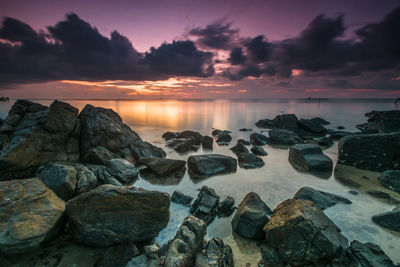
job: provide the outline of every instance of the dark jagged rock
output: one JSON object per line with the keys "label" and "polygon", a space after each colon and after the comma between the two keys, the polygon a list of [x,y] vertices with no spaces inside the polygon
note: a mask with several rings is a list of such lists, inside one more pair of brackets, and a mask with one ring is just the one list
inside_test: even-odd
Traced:
{"label": "dark jagged rock", "polygon": [[239,131],[247,132],[248,131],[252,131],[252,129],[248,128],[240,128]]}
{"label": "dark jagged rock", "polygon": [[354,239],[349,248],[346,249],[338,259],[333,260],[331,266],[334,267],[346,266],[353,267],[363,266],[364,267],[378,267],[382,266],[389,267],[395,267],[395,264],[393,262],[384,252],[378,245],[371,243],[362,243]]}
{"label": "dark jagged rock", "polygon": [[325,137],[320,137],[318,138],[313,138],[312,141],[318,145],[324,148],[328,148],[330,147],[335,143],[332,140],[332,139]]}
{"label": "dark jagged rock", "polygon": [[118,158],[118,156],[111,152],[107,149],[101,146],[97,146],[99,147],[94,147],[89,149],[88,153],[86,155],[85,162],[90,164],[101,165],[105,165],[107,161],[111,159]]}
{"label": "dark jagged rock", "polygon": [[271,130],[267,133],[269,133],[269,137],[270,143],[275,145],[290,146],[298,143],[302,141],[302,139],[292,131],[283,129],[278,129],[276,130]]}
{"label": "dark jagged rock", "polygon": [[149,240],[155,237],[168,224],[170,215],[169,213],[170,199],[168,194],[155,191],[149,191],[136,188],[132,186],[124,186],[104,185],[80,195],[70,200],[66,206],[66,213],[69,219],[69,226],[72,235],[77,242],[92,246],[108,246],[128,242],[137,242]]}
{"label": "dark jagged rock", "polygon": [[42,242],[51,238],[56,235],[62,223],[65,204],[54,192],[46,187],[39,178],[31,178],[29,179],[21,179],[5,181],[0,182],[0,252],[6,254],[17,254],[26,252],[38,247]]}
{"label": "dark jagged rock", "polygon": [[5,180],[15,178],[22,178],[32,176],[38,167],[53,161],[79,161],[79,143],[77,137],[79,137],[79,131],[76,137],[74,130],[77,124],[78,110],[70,105],[59,101],[54,101],[47,109],[42,105],[23,100],[19,100],[12,107],[7,118],[0,128],[0,180]]}
{"label": "dark jagged rock", "polygon": [[339,140],[344,137],[350,135],[352,135],[352,132],[346,131],[335,131],[331,133],[330,132],[329,138],[336,141]]}
{"label": "dark jagged rock", "polygon": [[214,238],[209,241],[204,243],[196,257],[195,266],[198,267],[234,267],[233,255],[232,250],[230,246],[225,244],[220,238]]}
{"label": "dark jagged rock", "polygon": [[130,183],[138,177],[138,171],[133,164],[128,161],[124,159],[111,159],[106,162],[106,171],[121,182],[127,184],[125,183]]}
{"label": "dark jagged rock", "polygon": [[260,128],[273,129],[274,127],[274,121],[269,119],[262,119],[264,120],[260,120],[254,124],[256,125],[256,126]]}
{"label": "dark jagged rock", "polygon": [[237,141],[237,144],[247,145],[251,145],[251,142],[246,140],[240,139]]}
{"label": "dark jagged rock", "polygon": [[241,153],[245,152],[248,153],[249,151],[247,147],[245,145],[241,144],[237,143],[239,144],[237,144],[231,148],[229,149],[237,156]]}
{"label": "dark jagged rock", "polygon": [[340,229],[314,204],[310,201],[289,199],[278,205],[264,228],[266,240],[264,247],[265,251],[261,254],[266,256],[263,261],[271,266],[280,266],[272,262],[278,258],[280,263],[284,266],[306,266],[318,263],[317,266],[324,266],[334,258],[340,255],[341,252],[348,247],[348,240],[340,233]]}
{"label": "dark jagged rock", "polygon": [[259,146],[255,146],[251,148],[251,152],[256,155],[261,156],[265,156],[269,154],[261,147]]}
{"label": "dark jagged rock", "polygon": [[263,227],[268,221],[272,212],[265,202],[259,197],[259,195],[253,192],[247,194],[239,205],[232,221],[232,230],[239,235],[246,238],[255,239],[260,239],[264,237]]}
{"label": "dark jagged rock", "polygon": [[309,172],[319,177],[324,178],[329,178],[332,172],[333,167],[333,163],[330,158],[323,154],[322,149],[318,146],[314,144],[296,144],[290,148],[289,153],[289,161],[293,167],[299,171]]}
{"label": "dark jagged rock", "polygon": [[269,140],[270,139],[266,136],[262,134],[256,133],[254,133],[250,135],[250,140],[251,144],[255,146],[259,146],[268,144]]}
{"label": "dark jagged rock", "polygon": [[107,171],[107,167],[100,165],[94,165],[88,164],[87,167],[93,172],[97,179],[98,183],[98,185],[109,184],[120,186],[124,185],[122,183],[122,182],[112,175]]}
{"label": "dark jagged rock", "polygon": [[313,202],[316,206],[322,210],[323,210],[330,207],[340,203],[345,204],[351,204],[352,202],[346,198],[343,197],[338,195],[318,190],[308,187],[301,187],[303,188],[299,189],[293,198],[295,199],[308,200]]}
{"label": "dark jagged rock", "polygon": [[234,212],[235,208],[235,201],[233,197],[228,196],[222,201],[218,204],[217,211],[218,217],[228,217]]}
{"label": "dark jagged rock", "polygon": [[85,159],[91,148],[101,146],[122,158],[127,158],[131,157],[138,160],[142,157],[155,157],[164,158],[167,154],[161,149],[143,141],[138,134],[130,129],[130,127],[124,124],[120,116],[112,110],[99,107],[95,107],[91,105],[86,105],[79,115],[80,124],[81,126],[80,147],[82,159]]}
{"label": "dark jagged rock", "polygon": [[213,138],[209,136],[204,136],[203,140],[202,141],[202,146],[204,150],[212,150],[213,148]]}
{"label": "dark jagged rock", "polygon": [[374,127],[376,126],[371,123],[364,123],[362,124],[356,125],[356,128],[359,129],[362,134],[374,134],[379,133],[379,130]]}
{"label": "dark jagged rock", "polygon": [[320,124],[315,122],[311,120],[304,119],[300,119],[297,123],[299,127],[307,131],[311,131],[310,132],[322,135],[325,135],[327,132],[326,128]]}
{"label": "dark jagged rock", "polygon": [[176,133],[176,137],[167,140],[167,146],[174,149],[176,151],[180,153],[185,153],[191,151],[197,151],[202,143],[203,139],[203,136],[199,133],[194,131],[188,130],[185,131]]}
{"label": "dark jagged rock", "polygon": [[222,133],[222,130],[216,129],[212,131],[212,136],[215,137],[221,133]]}
{"label": "dark jagged rock", "polygon": [[215,140],[217,144],[221,146],[222,145],[228,145],[232,140],[232,138],[230,134],[224,131],[222,132],[216,136]]}
{"label": "dark jagged rock", "polygon": [[193,199],[193,197],[186,195],[180,191],[174,191],[171,197],[171,201],[176,203],[181,204],[185,206],[190,206],[191,203]]}
{"label": "dark jagged rock", "polygon": [[262,158],[252,153],[247,152],[243,152],[239,154],[238,155],[238,163],[241,168],[248,169],[260,168],[264,166],[265,164]]}
{"label": "dark jagged rock", "polygon": [[179,134],[179,132],[167,132],[163,134],[162,137],[164,139],[167,141],[171,140],[172,139],[176,139]]}
{"label": "dark jagged rock", "polygon": [[391,199],[390,195],[387,193],[380,191],[374,190],[370,190],[372,191],[367,191],[368,194],[374,197],[382,199]]}
{"label": "dark jagged rock", "polygon": [[380,133],[392,133],[400,131],[400,111],[398,110],[391,110],[387,111],[373,111],[365,114],[366,117],[368,117],[368,122],[370,126],[370,128],[375,129]]}
{"label": "dark jagged rock", "polygon": [[82,164],[75,164],[73,165],[76,171],[77,179],[76,187],[76,191],[75,191],[77,195],[84,193],[90,190],[95,188],[97,186],[98,182],[96,175],[86,166]]}
{"label": "dark jagged rock", "polygon": [[324,119],[319,117],[316,117],[309,120],[312,121],[314,123],[321,125],[329,125],[330,123],[330,122]]}
{"label": "dark jagged rock", "polygon": [[113,246],[107,249],[100,260],[96,263],[95,267],[125,267],[128,262],[133,258],[139,255],[140,253],[139,249],[132,243],[124,243],[126,244],[122,244],[114,246]]}
{"label": "dark jagged rock", "polygon": [[380,214],[374,215],[371,220],[382,227],[386,228],[391,230],[400,232],[400,210],[396,210],[392,211],[386,212]]}
{"label": "dark jagged rock", "polygon": [[400,154],[396,151],[400,151],[400,133],[390,134],[352,135],[344,137],[340,140],[338,150],[339,150],[338,161],[340,164],[353,166],[362,169],[377,171],[393,170],[400,169]]}
{"label": "dark jagged rock", "polygon": [[186,165],[186,161],[180,160],[171,159],[159,158],[141,158],[139,162],[142,164],[146,165],[149,169],[150,170],[160,176],[166,176],[176,171],[181,169]]}
{"label": "dark jagged rock", "polygon": [[184,219],[182,224],[178,230],[174,238],[165,248],[166,251],[164,259],[164,266],[167,267],[189,267],[194,266],[196,255],[199,251],[203,242],[204,237],[207,231],[207,225],[202,220],[197,218],[193,216],[189,216]]}
{"label": "dark jagged rock", "polygon": [[190,174],[194,177],[212,176],[213,175],[232,172],[235,172],[237,167],[237,160],[231,157],[217,154],[206,154],[204,155],[200,155],[190,156],[188,159],[188,166]]}
{"label": "dark jagged rock", "polygon": [[281,115],[277,115],[273,120],[274,124],[274,128],[281,129],[285,129],[292,130],[292,131],[298,128],[297,121],[298,123],[298,119],[296,115],[294,114],[283,114]]}
{"label": "dark jagged rock", "polygon": [[209,224],[213,221],[216,216],[218,204],[219,204],[220,196],[217,195],[214,190],[206,186],[203,186],[200,191],[197,198],[193,203],[190,210],[190,213],[194,216],[202,220],[207,224]]}
{"label": "dark jagged rock", "polygon": [[384,186],[389,189],[394,191],[398,193],[400,193],[400,170],[389,170],[380,174],[378,178],[379,182]]}

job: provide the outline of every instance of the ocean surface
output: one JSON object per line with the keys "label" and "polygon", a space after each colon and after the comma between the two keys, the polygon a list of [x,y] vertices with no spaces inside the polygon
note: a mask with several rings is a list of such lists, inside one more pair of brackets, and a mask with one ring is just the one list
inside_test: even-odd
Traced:
{"label": "ocean surface", "polygon": [[[161,136],[165,131],[182,131],[188,129],[198,131],[204,135],[210,135],[213,128],[232,131],[233,140],[230,146],[219,146],[214,143],[214,152],[236,157],[229,149],[241,138],[248,139],[251,133],[263,131],[254,125],[259,119],[274,118],[277,114],[294,113],[300,118],[321,117],[331,122],[326,128],[345,127],[347,131],[357,131],[355,125],[366,122],[365,113],[374,110],[382,110],[399,109],[392,100],[358,99],[304,99],[300,100],[290,99],[278,100],[190,100],[179,101],[165,100],[139,101],[109,100],[62,100],[80,109],[87,104],[109,108],[119,113],[123,120],[146,141],[163,148],[168,153],[167,157],[186,160],[189,155],[206,153],[201,150],[182,155],[166,147]],[[303,185],[344,196],[352,201],[352,205],[343,205],[339,204],[324,211],[326,215],[340,227],[344,236],[350,241],[357,239],[362,242],[373,242],[379,244],[382,248],[396,263],[400,263],[400,235],[375,225],[370,219],[373,215],[394,209],[395,205],[372,197],[360,191],[359,195],[352,195],[348,191],[354,189],[339,182],[333,175],[328,179],[321,179],[309,174],[296,172],[288,162],[288,149],[282,149],[265,146],[268,156],[263,157],[266,166],[258,169],[248,170],[238,168],[236,173],[211,177],[205,180],[192,180],[187,173],[181,180],[155,179],[148,180],[141,178],[135,182],[135,186],[171,193],[175,190],[179,190],[195,198],[201,185],[206,185],[214,189],[223,199],[227,196],[233,196],[237,206],[246,194],[252,191],[258,193],[271,209],[281,202],[292,197]],[[217,218],[208,228],[208,238],[216,236],[221,238],[232,247],[236,266],[244,266],[249,262],[253,267],[261,257],[256,241],[247,240],[232,234],[230,224],[233,215],[228,218]],[[170,224],[155,238],[161,244],[172,238],[182,221],[190,213],[188,208],[172,203]],[[337,143],[323,152],[336,163],[338,154]],[[5,118],[13,102],[0,102],[0,117]],[[33,100],[48,106],[52,100]],[[251,128],[253,132],[239,132],[239,128]]]}

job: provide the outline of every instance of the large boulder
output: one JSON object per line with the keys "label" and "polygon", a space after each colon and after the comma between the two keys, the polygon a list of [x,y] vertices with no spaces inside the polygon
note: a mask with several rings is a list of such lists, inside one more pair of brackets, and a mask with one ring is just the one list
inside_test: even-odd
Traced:
{"label": "large boulder", "polygon": [[38,167],[52,161],[79,161],[79,141],[78,143],[79,132],[77,120],[78,116],[78,110],[70,105],[56,100],[47,108],[38,104],[23,100],[18,100],[11,109],[8,116],[3,124],[0,128],[0,180],[5,180],[15,178],[19,178],[32,176]]}
{"label": "large boulder", "polygon": [[84,162],[91,164],[101,165],[105,165],[107,161],[116,158],[118,158],[118,156],[111,152],[107,149],[106,148],[101,146],[96,146],[98,147],[93,147],[89,149],[88,153],[86,155],[86,159],[85,157]]}
{"label": "large boulder", "polygon": [[85,159],[92,148],[101,146],[122,158],[131,158],[138,160],[142,157],[155,157],[164,158],[167,154],[161,149],[143,141],[138,134],[130,129],[130,127],[124,124],[120,116],[115,112],[113,110],[94,106],[87,104],[79,115],[80,125],[81,125],[80,148],[82,158]]}
{"label": "large boulder", "polygon": [[203,137],[200,133],[193,131],[189,130],[185,130],[187,131],[173,133],[169,132],[165,133],[163,136],[166,141],[167,141],[166,145],[171,148],[180,153],[185,153],[191,151],[197,151],[202,143],[203,139]]}
{"label": "large boulder", "polygon": [[400,110],[390,110],[388,111],[373,111],[365,114],[366,117],[368,117],[368,123],[370,127],[371,128],[375,129],[380,133],[391,133],[400,131]]}
{"label": "large boulder", "polygon": [[299,127],[307,131],[323,136],[327,133],[327,129],[319,123],[316,122],[312,120],[304,119],[300,119],[297,123]]}
{"label": "large boulder", "polygon": [[318,146],[314,144],[297,144],[289,148],[289,161],[293,167],[299,171],[304,172],[308,172],[322,178],[329,178],[331,175],[333,167],[333,163],[331,159],[327,156],[323,154],[322,149]]}
{"label": "large boulder", "polygon": [[270,216],[272,212],[265,202],[259,197],[259,195],[253,192],[249,192],[245,197],[239,205],[237,210],[231,222],[232,226],[232,230],[240,236],[252,239],[262,239],[264,236],[263,228],[265,224],[269,221]]}
{"label": "large boulder", "polygon": [[160,176],[166,176],[172,173],[185,167],[187,161],[171,159],[153,158],[140,158],[140,163],[145,165],[151,171],[155,173]]}
{"label": "large boulder", "polygon": [[252,153],[247,152],[243,152],[238,155],[238,163],[241,168],[248,169],[260,168],[264,166],[265,164],[262,158]]}
{"label": "large boulder", "polygon": [[267,133],[269,133],[269,139],[271,144],[275,145],[290,146],[298,143],[302,141],[302,139],[296,134],[293,131],[289,130],[281,129],[277,129],[275,130],[271,130]]}
{"label": "large boulder", "polygon": [[106,167],[107,172],[120,181],[120,182],[125,183],[130,183],[135,179],[138,177],[138,170],[136,169],[134,164],[124,159],[112,159],[107,161],[106,164],[107,169]]}
{"label": "large boulder", "polygon": [[248,153],[249,152],[248,148],[244,145],[240,143],[237,143],[236,145],[229,149],[237,156],[241,153],[247,152],[245,153]]}
{"label": "large boulder", "polygon": [[190,213],[194,216],[202,220],[207,224],[209,224],[213,221],[217,214],[217,209],[219,202],[221,196],[217,195],[213,189],[206,186],[202,186],[199,193],[197,199],[193,203],[190,209]]}
{"label": "large boulder", "polygon": [[343,197],[338,195],[318,190],[308,187],[303,187],[298,190],[293,198],[295,199],[308,200],[313,202],[316,206],[322,210],[323,210],[330,207],[340,203],[343,204],[351,204],[352,202],[346,198]]}
{"label": "large boulder", "polygon": [[232,250],[230,246],[225,244],[220,238],[214,238],[209,241],[204,243],[197,255],[194,267],[233,267],[234,265]]}
{"label": "large boulder", "polygon": [[380,174],[378,178],[379,182],[385,187],[398,193],[400,193],[400,170],[389,170]]}
{"label": "large boulder", "polygon": [[260,146],[265,145],[269,143],[269,138],[266,136],[262,134],[258,133],[254,133],[250,135],[250,141],[252,145],[256,146]]}
{"label": "large boulder", "polygon": [[202,142],[202,146],[203,150],[212,150],[213,148],[213,138],[209,136],[204,136]]}
{"label": "large boulder", "polygon": [[72,235],[77,242],[93,246],[107,246],[127,242],[138,242],[153,239],[168,224],[170,215],[169,211],[170,201],[168,194],[155,191],[149,191],[131,186],[124,186],[104,185],[71,199],[66,206],[66,213],[69,219],[69,224]]}
{"label": "large boulder", "polygon": [[377,171],[393,170],[400,169],[400,155],[398,152],[400,149],[400,133],[387,133],[389,134],[351,135],[342,138],[339,142],[339,147],[338,163],[353,166],[362,169]]}
{"label": "large boulder", "polygon": [[371,220],[382,227],[386,228],[391,230],[400,232],[400,210],[394,210],[374,215]]}
{"label": "large boulder", "polygon": [[31,178],[29,179],[24,179],[4,181],[0,182],[0,252],[6,254],[23,253],[38,247],[42,242],[51,238],[56,234],[62,224],[65,207],[65,203],[51,190],[46,187],[39,178]]}
{"label": "large boulder", "polygon": [[184,219],[182,224],[178,230],[174,238],[165,248],[166,252],[164,259],[164,267],[189,267],[194,266],[195,259],[196,255],[200,249],[203,242],[204,237],[207,231],[207,225],[202,220],[197,218],[193,216],[189,216]]}
{"label": "large boulder", "polygon": [[278,259],[285,266],[306,266],[314,264],[318,266],[326,266],[323,263],[329,262],[332,258],[339,256],[342,251],[348,247],[348,241],[340,232],[340,230],[316,205],[309,201],[289,199],[283,202],[276,207],[271,217],[264,228],[266,240],[263,255],[263,259],[272,266],[279,266],[274,262],[270,262]]}
{"label": "large boulder", "polygon": [[190,156],[187,161],[190,174],[195,177],[196,176],[210,176],[224,173],[235,172],[237,167],[237,160],[231,157],[217,154],[206,154],[202,155],[198,155]]}

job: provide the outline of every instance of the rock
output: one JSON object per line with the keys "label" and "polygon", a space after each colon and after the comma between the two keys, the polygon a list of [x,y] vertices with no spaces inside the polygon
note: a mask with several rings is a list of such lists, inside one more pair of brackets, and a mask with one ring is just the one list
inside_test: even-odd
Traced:
{"label": "rock", "polygon": [[314,263],[318,266],[325,266],[324,261],[328,262],[333,258],[339,255],[342,251],[348,247],[348,241],[340,232],[340,230],[317,206],[310,201],[289,199],[278,205],[264,228],[266,240],[265,247],[268,249],[267,253],[262,253],[270,256],[264,259],[266,263],[275,266],[279,266],[267,261],[277,257],[283,265],[296,266],[308,266]]}
{"label": "rock", "polygon": [[239,205],[231,223],[233,232],[243,237],[253,239],[260,239],[264,237],[263,227],[269,220],[270,216],[272,212],[265,202],[259,197],[259,195],[253,192],[247,194]]}
{"label": "rock", "polygon": [[368,119],[369,124],[371,124],[371,128],[373,128],[379,131],[379,133],[392,133],[400,131],[400,111],[398,110],[390,110],[388,111],[373,111],[365,114],[365,116],[369,118]]}
{"label": "rock", "polygon": [[353,166],[362,169],[377,171],[393,170],[400,169],[400,154],[396,152],[400,150],[400,133],[396,133],[392,134],[351,135],[341,139],[338,146],[339,153],[338,158],[338,163]]}
{"label": "rock", "polygon": [[284,114],[276,116],[273,120],[274,124],[274,128],[281,129],[294,130],[298,128],[298,123],[297,125],[298,120],[297,116],[294,114]]}
{"label": "rock", "polygon": [[202,146],[204,150],[212,150],[213,148],[213,138],[209,136],[204,136],[203,140],[202,141]]}
{"label": "rock", "polygon": [[[73,135],[78,115],[78,110],[67,103],[55,101],[47,108],[41,105],[33,103],[29,101],[19,100],[12,107],[7,118],[0,128],[0,180],[5,180],[15,178],[21,178],[33,176],[38,167],[53,161],[79,161],[79,144],[77,139]],[[10,131],[3,131],[6,127]]]}
{"label": "rock", "polygon": [[199,155],[191,156],[188,159],[188,166],[191,176],[210,176],[224,173],[235,172],[237,167],[237,162],[234,158],[227,156],[216,154],[207,154],[203,155]]}
{"label": "rock", "polygon": [[186,161],[180,160],[169,159],[161,158],[141,158],[139,162],[145,165],[153,172],[160,176],[166,176],[176,171],[181,169],[186,165]]}
{"label": "rock", "polygon": [[379,182],[385,187],[398,193],[400,193],[400,170],[389,170],[380,174],[378,178]]}
{"label": "rock", "polygon": [[4,181],[0,182],[0,252],[6,254],[17,254],[27,252],[36,248],[44,241],[49,239],[56,235],[62,224],[65,207],[65,203],[51,190],[46,187],[39,178],[32,178],[28,179],[24,179]]}
{"label": "rock", "polygon": [[374,267],[384,266],[389,267],[395,267],[395,264],[393,262],[384,252],[378,245],[371,243],[362,243],[356,240],[351,243],[350,247],[346,249],[339,259],[335,266],[346,266],[355,267],[357,266]]}
{"label": "rock", "polygon": [[311,120],[304,119],[300,119],[297,123],[299,127],[307,131],[321,135],[325,135],[327,132],[326,128],[320,124],[315,122]]}
{"label": "rock", "polygon": [[313,138],[312,141],[318,145],[324,148],[328,148],[332,146],[334,143],[330,138],[324,137],[321,137],[317,138]]}
{"label": "rock", "polygon": [[76,187],[77,181],[77,174],[76,170],[73,166],[56,163],[50,163],[40,170],[39,171],[38,175],[44,184],[55,192],[59,197],[65,201],[67,201],[71,198],[75,196]]}
{"label": "rock", "polygon": [[97,179],[98,183],[98,185],[109,184],[120,186],[124,185],[118,180],[118,179],[113,176],[107,171],[107,167],[100,165],[94,165],[88,164],[87,167],[93,172]]}
{"label": "rock", "polygon": [[106,250],[101,259],[97,262],[95,266],[98,267],[125,267],[128,262],[133,258],[139,255],[140,253],[139,249],[132,243],[126,243],[124,244],[116,245],[111,247]]}
{"label": "rock", "polygon": [[256,147],[252,147],[251,150],[252,153],[259,156],[265,156],[269,154],[263,149],[263,148],[259,146],[254,146]]}
{"label": "rock", "polygon": [[232,140],[232,138],[230,134],[226,132],[222,131],[224,132],[221,132],[221,133],[217,135],[215,140],[217,144],[221,146],[222,145],[228,145]]}
{"label": "rock", "polygon": [[246,140],[240,139],[237,141],[237,144],[247,145],[251,145],[251,142]]}
{"label": "rock", "polygon": [[302,141],[302,139],[293,132],[289,130],[279,129],[277,130],[272,130],[268,131],[270,143],[276,145],[289,146],[293,145]]}
{"label": "rock", "polygon": [[312,121],[314,123],[321,125],[329,125],[330,123],[330,122],[324,119],[319,117],[316,117],[309,120]]}
{"label": "rock", "polygon": [[185,153],[191,151],[197,151],[202,143],[203,137],[200,133],[193,131],[187,130],[185,131],[176,133],[176,137],[167,140],[167,146],[174,149],[176,151],[180,153]]}
{"label": "rock", "polygon": [[149,257],[144,254],[141,255],[133,258],[124,266],[127,267],[161,267],[163,266],[158,258],[151,258]]}
{"label": "rock", "polygon": [[322,153],[322,151],[320,147],[314,144],[296,144],[290,148],[289,153],[289,161],[294,168],[299,171],[305,172],[309,172],[319,177],[324,178],[329,178],[331,175],[333,167],[333,163],[331,159]]}
{"label": "rock", "polygon": [[147,168],[145,169],[140,170],[140,177],[155,185],[179,185],[185,175],[186,171],[186,167],[185,166],[165,176],[161,176],[153,172]]}
{"label": "rock", "polygon": [[237,143],[234,147],[230,148],[230,151],[231,149],[233,153],[237,156],[241,153],[245,152],[248,153],[249,151],[245,145]]}
{"label": "rock", "polygon": [[252,153],[247,152],[243,152],[238,155],[238,163],[241,168],[248,169],[260,168],[264,166],[265,164],[262,158]]}
{"label": "rock", "polygon": [[353,190],[350,190],[347,192],[353,195],[358,195],[359,193],[357,191]]}
{"label": "rock", "polygon": [[374,197],[382,199],[391,199],[390,195],[387,193],[375,190],[370,190],[372,191],[367,191],[368,194]]}
{"label": "rock", "polygon": [[97,147],[90,148],[87,154],[86,155],[85,162],[91,164],[101,165],[105,165],[107,161],[111,159],[117,158],[119,157],[105,148],[101,146],[97,146]]}
{"label": "rock", "polygon": [[129,183],[131,182],[138,177],[138,171],[133,164],[126,160],[122,159],[111,159],[106,162],[107,172],[119,180],[120,182],[125,183]]}
{"label": "rock", "polygon": [[89,168],[82,164],[76,164],[74,165],[76,172],[76,180],[77,180],[75,193],[77,194],[81,194],[93,189],[97,186],[97,178],[96,176]]}
{"label": "rock", "polygon": [[217,195],[214,190],[206,186],[202,186],[197,198],[193,203],[191,207],[190,212],[192,215],[204,221],[207,225],[211,223],[214,219],[216,215],[217,209],[218,203],[219,205],[220,196]]}
{"label": "rock", "polygon": [[218,217],[228,217],[234,212],[235,208],[235,201],[233,197],[228,196],[222,201],[218,204],[217,211]]}
{"label": "rock", "polygon": [[195,267],[233,267],[234,265],[232,249],[229,245],[225,245],[223,241],[219,238],[214,238],[209,241],[204,243],[196,257]]}
{"label": "rock", "polygon": [[197,253],[200,249],[203,242],[204,237],[207,231],[207,226],[202,220],[197,218],[193,216],[189,216],[184,219],[182,224],[178,230],[173,240],[169,243],[164,261],[164,267],[189,267],[194,266],[195,258]]}
{"label": "rock", "polygon": [[382,213],[375,215],[372,217],[372,221],[374,222],[380,226],[391,230],[400,232],[400,210],[393,210],[395,211],[391,211]]}
{"label": "rock", "polygon": [[176,139],[179,134],[179,132],[167,132],[163,134],[162,137],[164,139],[167,141],[172,139]]}
{"label": "rock", "polygon": [[171,201],[176,203],[181,204],[185,206],[189,206],[193,199],[193,197],[186,195],[180,191],[174,191],[171,197]]}
{"label": "rock", "polygon": [[299,189],[293,198],[294,199],[308,200],[313,202],[316,206],[322,210],[323,210],[330,207],[340,203],[343,204],[351,204],[352,202],[346,198],[343,197],[338,195],[318,190],[308,187],[301,187],[303,188]]}
{"label": "rock", "polygon": [[242,132],[251,131],[253,130],[249,128],[240,128],[239,131],[244,131]]}
{"label": "rock", "polygon": [[337,126],[336,129],[340,130],[344,130],[346,128],[343,126]]}
{"label": "rock", "polygon": [[270,139],[266,136],[262,134],[256,133],[254,133],[250,135],[250,140],[251,144],[255,146],[259,146],[268,144],[269,140]]}
{"label": "rock", "polygon": [[138,160],[142,157],[151,157],[166,158],[166,153],[161,149],[143,141],[138,134],[130,129],[130,127],[124,124],[120,116],[112,110],[99,107],[95,107],[91,105],[86,105],[79,115],[79,119],[81,127],[80,145],[81,155],[84,160],[91,149],[92,148],[102,146],[119,157],[124,158],[131,158]]}
{"label": "rock", "polygon": [[155,191],[149,191],[128,186],[103,185],[99,187],[72,199],[66,204],[66,213],[69,218],[69,225],[71,233],[75,240],[80,243],[91,246],[108,246],[128,242],[137,242],[149,240],[155,237],[168,224],[170,215],[169,213],[170,199],[168,194]]}
{"label": "rock", "polygon": [[376,126],[371,123],[364,123],[362,124],[356,125],[356,128],[360,130],[362,134],[374,134],[379,133],[379,130],[374,127]]}
{"label": "rock", "polygon": [[336,141],[339,140],[344,137],[350,135],[352,135],[352,133],[347,131],[335,131],[331,133],[330,132],[329,138]]}
{"label": "rock", "polygon": [[276,126],[274,126],[274,121],[269,119],[262,119],[264,120],[260,120],[254,124],[257,125],[255,126],[262,128],[272,129]]}
{"label": "rock", "polygon": [[221,133],[222,133],[222,131],[218,129],[216,129],[212,131],[212,136],[215,137]]}

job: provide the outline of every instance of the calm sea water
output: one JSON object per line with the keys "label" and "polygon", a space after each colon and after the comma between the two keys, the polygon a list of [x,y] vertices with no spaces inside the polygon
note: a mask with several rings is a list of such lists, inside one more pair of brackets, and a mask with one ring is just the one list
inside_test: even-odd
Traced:
{"label": "calm sea water", "polygon": [[[180,131],[188,129],[198,131],[205,135],[211,135],[212,128],[232,131],[233,140],[230,146],[219,147],[214,143],[214,153],[236,156],[228,149],[240,138],[246,139],[253,132],[261,132],[254,124],[258,119],[273,118],[278,114],[294,113],[301,118],[323,117],[331,122],[329,129],[340,125],[351,131],[356,131],[355,125],[365,122],[364,114],[372,110],[400,109],[390,100],[280,100],[238,101],[217,100],[195,101],[164,101],[64,100],[81,110],[87,104],[109,108],[119,113],[123,120],[145,140],[162,147],[168,154],[169,158],[186,159],[191,154],[204,154],[202,150],[184,155],[180,155],[165,146],[161,135],[167,131]],[[171,193],[175,190],[180,190],[194,197],[198,195],[198,190],[203,184],[215,189],[222,199],[229,195],[235,198],[237,205],[247,193],[252,191],[258,193],[271,209],[281,202],[292,197],[300,187],[307,186],[345,196],[354,203],[350,205],[337,205],[324,211],[340,228],[349,241],[357,239],[363,242],[373,242],[379,244],[395,262],[400,262],[400,236],[384,229],[372,223],[371,216],[384,211],[392,210],[394,206],[362,193],[353,196],[348,191],[352,189],[338,182],[334,176],[326,180],[295,171],[288,162],[288,150],[266,146],[265,150],[270,154],[263,158],[266,164],[263,168],[251,170],[238,169],[234,174],[216,176],[200,181],[193,181],[187,174],[180,180],[148,180],[141,178],[136,182],[135,186]],[[232,234],[230,222],[233,217],[217,219],[208,227],[208,238],[217,236],[232,246],[236,265],[243,266],[249,262],[253,267],[261,256],[255,242],[244,239]],[[157,237],[158,243],[163,243],[173,237],[182,220],[189,213],[189,209],[172,203],[170,224]],[[4,119],[13,101],[0,103],[0,117]],[[337,144],[324,151],[335,163],[337,160]],[[34,100],[48,106],[53,101],[47,100]],[[237,130],[244,127],[252,128],[252,132],[241,132]]]}

